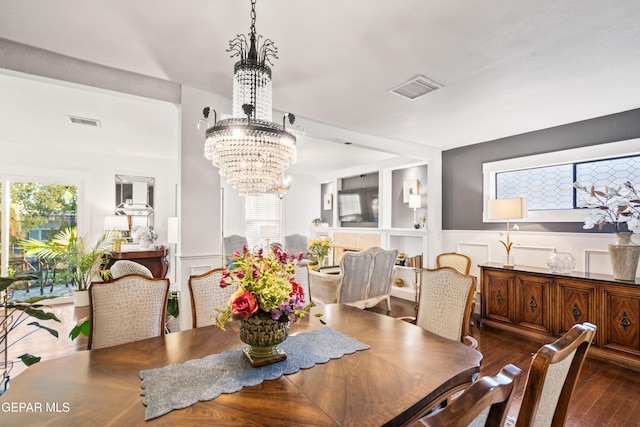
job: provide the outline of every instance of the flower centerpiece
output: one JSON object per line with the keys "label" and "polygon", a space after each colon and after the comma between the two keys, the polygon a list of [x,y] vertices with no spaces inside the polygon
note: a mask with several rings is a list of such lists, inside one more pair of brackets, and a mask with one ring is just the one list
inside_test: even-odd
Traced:
{"label": "flower centerpiece", "polygon": [[329,250],[333,248],[332,237],[326,236],[322,238],[315,238],[310,240],[308,246],[309,251],[314,257],[316,259],[309,264],[313,266],[318,266],[323,263],[326,257],[328,256]]}
{"label": "flower centerpiece", "polygon": [[235,252],[229,269],[223,270],[220,287],[236,286],[236,290],[230,298],[226,309],[218,311],[215,324],[223,330],[234,314],[240,316],[240,339],[250,346],[242,350],[253,366],[260,366],[286,359],[286,355],[278,345],[288,337],[289,325],[305,317],[309,306],[302,286],[294,280],[295,268],[301,257],[289,256],[275,245],[269,254],[260,249],[250,252],[245,245],[242,252]]}
{"label": "flower centerpiece", "polygon": [[613,228],[617,236],[617,243],[608,245],[611,259],[614,278],[620,280],[635,280],[638,262],[640,255],[640,246],[635,245],[630,239],[632,233],[640,233],[640,197],[631,182],[627,181],[621,186],[606,186],[600,190],[594,186],[588,187],[575,181],[574,186],[578,191],[586,193],[588,197],[585,201],[586,207],[591,209],[584,221],[583,229],[592,229],[597,225],[599,230],[603,230],[607,224]]}

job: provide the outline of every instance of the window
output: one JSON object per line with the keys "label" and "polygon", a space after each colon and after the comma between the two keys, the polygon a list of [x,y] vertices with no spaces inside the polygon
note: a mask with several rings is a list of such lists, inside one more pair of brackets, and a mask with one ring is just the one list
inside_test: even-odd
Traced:
{"label": "window", "polygon": [[2,275],[31,271],[30,265],[37,265],[26,259],[20,246],[20,241],[25,238],[30,238],[43,241],[48,241],[52,234],[63,228],[77,226],[77,185],[68,184],[46,183],[31,181],[16,181],[2,180],[2,188],[5,192],[3,200],[8,208],[2,210],[2,223],[9,227],[3,227],[0,235],[3,255],[1,265]]}
{"label": "window", "polygon": [[245,226],[247,242],[249,249],[257,248],[263,246],[267,243],[265,238],[261,237],[261,227],[270,226],[275,228],[273,236],[268,239],[269,243],[279,242],[283,242],[281,218],[282,216],[282,205],[281,201],[276,194],[264,194],[257,196],[245,196]]}
{"label": "window", "polygon": [[621,185],[626,181],[640,183],[640,139],[631,140],[561,151],[488,163],[483,164],[485,212],[484,221],[488,222],[486,215],[486,200],[493,198],[508,198],[523,197],[528,200],[529,218],[521,221],[544,222],[578,222],[584,220],[585,212],[579,208],[584,194],[577,194],[573,187],[574,181],[599,187],[606,185]]}

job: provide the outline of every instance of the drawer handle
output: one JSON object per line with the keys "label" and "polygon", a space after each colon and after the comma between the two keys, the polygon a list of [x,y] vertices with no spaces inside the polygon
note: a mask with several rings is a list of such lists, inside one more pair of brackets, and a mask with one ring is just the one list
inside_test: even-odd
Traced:
{"label": "drawer handle", "polygon": [[630,322],[626,311],[624,311],[621,318],[619,322],[622,326],[624,332],[626,332],[628,327],[631,326],[631,322]]}
{"label": "drawer handle", "polygon": [[571,313],[573,316],[575,321],[577,322],[579,317],[580,317],[581,313],[577,304],[578,303],[574,303],[573,309],[572,309]]}
{"label": "drawer handle", "polygon": [[496,300],[499,302],[497,303],[502,303],[503,299],[503,297],[500,290],[498,290],[496,296]]}
{"label": "drawer handle", "polygon": [[532,295],[529,302],[529,306],[531,310],[531,312],[534,312],[536,307],[537,307],[534,296]]}

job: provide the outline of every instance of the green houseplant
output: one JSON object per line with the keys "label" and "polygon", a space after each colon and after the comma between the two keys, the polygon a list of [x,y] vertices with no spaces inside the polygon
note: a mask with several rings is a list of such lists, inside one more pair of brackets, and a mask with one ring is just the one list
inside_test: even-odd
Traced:
{"label": "green houseplant", "polygon": [[[15,302],[9,301],[10,286],[18,281],[25,280],[33,280],[38,278],[36,276],[24,275],[26,276],[0,277],[0,354],[2,358],[0,361],[0,396],[7,390],[10,377],[9,375],[15,361],[8,359],[8,349],[18,342],[35,332],[42,329],[48,332],[58,339],[58,332],[55,330],[41,324],[37,320],[26,324],[33,327],[29,332],[22,332],[22,335],[10,342],[9,334],[30,318],[34,318],[40,320],[51,320],[61,322],[54,313],[47,312],[42,309],[43,305],[37,303],[40,298],[24,302]],[[25,353],[17,358],[28,366],[39,362],[42,358],[28,353]]]}
{"label": "green houseplant", "polygon": [[94,245],[90,245],[86,236],[79,236],[76,227],[69,227],[63,229],[55,234],[50,241],[44,242],[33,239],[22,240],[21,246],[25,249],[26,256],[34,255],[39,259],[55,262],[62,268],[67,270],[71,276],[71,280],[76,292],[86,291],[93,278],[98,275],[104,280],[109,277],[109,271],[99,269],[106,255],[110,254],[112,239],[116,237],[113,231],[105,231],[99,238]]}

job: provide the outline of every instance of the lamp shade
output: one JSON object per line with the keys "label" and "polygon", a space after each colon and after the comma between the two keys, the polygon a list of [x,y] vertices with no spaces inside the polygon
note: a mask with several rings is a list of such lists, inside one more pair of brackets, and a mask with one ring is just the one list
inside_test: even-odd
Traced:
{"label": "lamp shade", "polygon": [[492,199],[488,200],[488,219],[517,219],[526,218],[528,212],[527,203],[527,199],[523,198],[512,198],[508,199]]}
{"label": "lamp shade", "polygon": [[409,208],[421,208],[421,196],[419,195],[410,195],[409,200]]}
{"label": "lamp shade", "polygon": [[104,230],[126,231],[129,230],[129,224],[127,216],[123,215],[114,215],[112,216],[106,216],[104,220]]}
{"label": "lamp shade", "polygon": [[276,227],[274,226],[260,226],[260,237],[266,239],[270,239],[274,237],[276,232]]}

